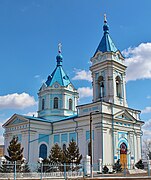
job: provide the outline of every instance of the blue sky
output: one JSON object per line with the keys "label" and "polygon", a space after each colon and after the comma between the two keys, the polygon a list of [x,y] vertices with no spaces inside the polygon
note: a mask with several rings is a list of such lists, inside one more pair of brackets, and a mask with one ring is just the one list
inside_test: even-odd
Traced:
{"label": "blue sky", "polygon": [[[79,91],[80,95],[79,103],[91,102],[91,96],[92,92],[91,87],[89,68],[90,64],[90,59],[93,55],[100,41],[103,34],[102,30],[103,22],[103,14],[106,13],[110,30],[110,34],[117,48],[121,50],[126,58],[126,65],[128,65],[127,74],[127,99],[129,107],[142,110],[141,118],[145,121],[144,132],[145,136],[150,135],[151,123],[151,34],[151,25],[150,21],[151,13],[150,9],[151,5],[151,0],[132,0],[123,1],[119,0],[112,1],[110,0],[12,0],[0,0],[0,87],[0,124],[2,125],[9,117],[15,113],[24,114],[32,114],[37,111],[37,93],[42,83],[53,70],[56,64],[57,47],[59,42],[62,42],[63,67],[69,76],[72,82]],[[0,143],[4,142],[2,136],[3,131],[0,127]]]}

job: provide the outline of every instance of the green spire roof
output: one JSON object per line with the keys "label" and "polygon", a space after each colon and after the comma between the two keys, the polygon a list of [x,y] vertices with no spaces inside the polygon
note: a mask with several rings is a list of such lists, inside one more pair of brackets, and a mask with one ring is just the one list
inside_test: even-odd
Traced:
{"label": "green spire roof", "polygon": [[58,49],[58,55],[56,56],[57,64],[56,68],[55,69],[51,75],[49,75],[47,80],[46,83],[47,86],[51,86],[56,82],[61,86],[66,86],[71,83],[69,78],[65,72],[62,67],[62,60],[63,58],[61,54],[61,45],[59,42]]}
{"label": "green spire roof", "polygon": [[107,23],[106,16],[105,14],[104,17],[104,24],[103,28],[104,34],[98,47],[94,55],[99,51],[103,52],[101,53],[108,52],[114,52],[118,51],[118,50],[114,44],[109,34],[109,27]]}

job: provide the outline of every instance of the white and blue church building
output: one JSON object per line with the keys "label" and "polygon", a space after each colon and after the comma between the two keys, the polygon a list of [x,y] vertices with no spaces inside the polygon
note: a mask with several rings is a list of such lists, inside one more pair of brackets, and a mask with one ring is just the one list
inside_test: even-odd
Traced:
{"label": "white and blue church building", "polygon": [[74,139],[78,145],[80,152],[84,158],[90,155],[90,116],[92,120],[93,164],[101,160],[103,164],[112,164],[118,160],[119,158],[122,164],[136,163],[141,157],[141,140],[142,132],[141,128],[143,123],[140,118],[140,110],[138,110],[128,107],[126,96],[126,83],[125,79],[126,73],[126,67],[124,64],[124,58],[113,42],[110,36],[107,21],[105,16],[104,20],[103,31],[103,36],[91,60],[91,65],[90,69],[92,76],[93,98],[91,103],[80,105],[78,105],[78,92],[63,69],[63,58],[60,47],[56,59],[56,66],[53,72],[47,78],[38,91],[38,117],[15,114],[2,125],[5,130],[4,134],[5,154],[7,154],[7,148],[11,140],[14,135],[18,136],[18,139],[24,149],[24,156],[29,163],[36,163],[39,157],[46,158],[49,156],[50,150],[55,143],[59,144],[62,149],[66,148],[71,140]]}

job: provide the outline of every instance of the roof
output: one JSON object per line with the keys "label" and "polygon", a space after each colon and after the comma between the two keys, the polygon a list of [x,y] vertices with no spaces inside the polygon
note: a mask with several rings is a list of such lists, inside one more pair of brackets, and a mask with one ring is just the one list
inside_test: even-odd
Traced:
{"label": "roof", "polygon": [[71,115],[73,116],[69,116],[55,121],[52,122],[54,123],[64,121],[76,118],[79,116],[77,115]]}
{"label": "roof", "polygon": [[18,116],[21,116],[27,119],[32,120],[44,122],[52,123],[52,121],[47,119],[36,117],[32,116],[20,115]]}
{"label": "roof", "polygon": [[107,52],[114,52],[118,51],[118,50],[114,44],[109,34],[109,27],[106,20],[105,19],[103,28],[104,34],[94,55],[98,52],[101,51],[102,53]]}
{"label": "roof", "polygon": [[59,53],[56,58],[57,60],[57,65],[55,69],[51,75],[49,75],[47,80],[46,83],[47,86],[51,86],[56,82],[61,86],[68,86],[66,85],[71,84],[70,80],[66,73],[65,72],[62,67],[62,58],[63,60],[61,53]]}
{"label": "roof", "polygon": [[[41,118],[32,116],[22,115],[18,114],[14,114],[8,121],[3,124],[3,127],[7,126],[9,124],[13,121],[14,121],[14,118],[19,117],[20,117],[30,120],[39,122],[54,123],[62,121],[64,121],[76,118],[77,116],[78,115],[74,115],[66,117],[63,118],[55,121],[46,119],[45,118]],[[18,121],[17,123],[19,123]]]}

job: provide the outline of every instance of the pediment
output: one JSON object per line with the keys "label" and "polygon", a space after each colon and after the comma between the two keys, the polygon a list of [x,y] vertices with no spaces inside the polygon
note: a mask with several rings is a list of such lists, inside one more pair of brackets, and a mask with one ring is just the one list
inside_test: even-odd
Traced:
{"label": "pediment", "polygon": [[75,89],[73,85],[71,84],[69,84],[67,88],[72,91],[73,90]]}
{"label": "pediment", "polygon": [[114,119],[124,120],[129,121],[136,122],[136,120],[127,110],[123,110],[115,114],[114,115]]}
{"label": "pediment", "polygon": [[11,124],[11,126],[15,125],[15,126],[19,124],[24,124],[28,122],[28,119],[25,118],[19,115],[15,114],[11,117],[11,118],[6,121],[7,122],[3,124],[3,127],[10,126]]}

